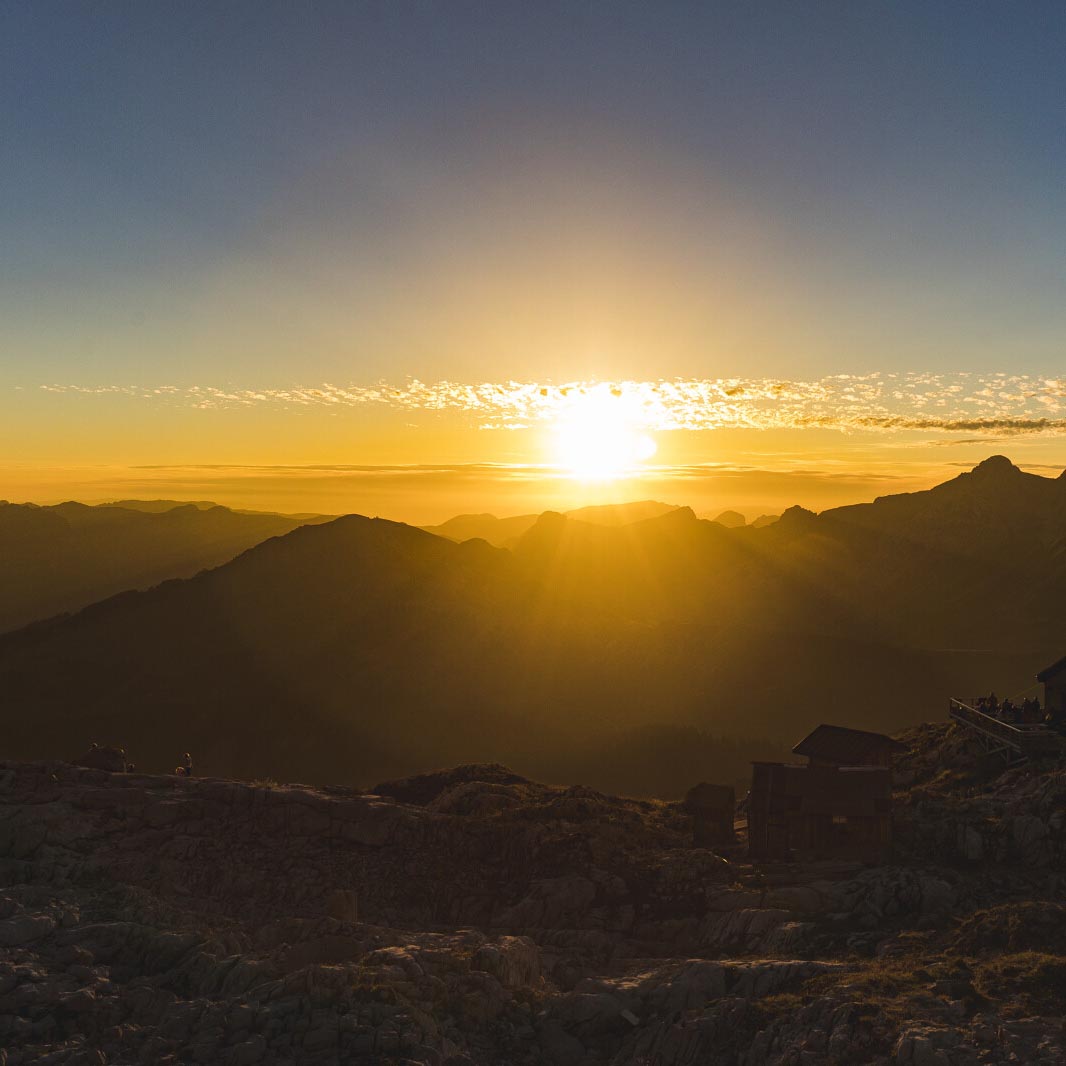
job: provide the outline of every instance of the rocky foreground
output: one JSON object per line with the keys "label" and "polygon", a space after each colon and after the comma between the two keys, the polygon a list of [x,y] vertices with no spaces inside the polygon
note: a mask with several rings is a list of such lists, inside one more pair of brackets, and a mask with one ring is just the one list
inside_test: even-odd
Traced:
{"label": "rocky foreground", "polygon": [[0,763],[0,1063],[292,1063],[547,1064],[551,1066],[841,1063],[963,1064],[994,1063],[1060,1064],[1065,1060],[1063,1018],[1066,994],[1066,772],[1061,768],[984,769],[952,726],[914,730],[899,776],[896,860],[884,867],[832,864],[754,866],[692,845],[694,827],[680,806],[536,784],[498,767],[464,767],[378,787],[373,795],[342,789],[111,773],[56,763]]}

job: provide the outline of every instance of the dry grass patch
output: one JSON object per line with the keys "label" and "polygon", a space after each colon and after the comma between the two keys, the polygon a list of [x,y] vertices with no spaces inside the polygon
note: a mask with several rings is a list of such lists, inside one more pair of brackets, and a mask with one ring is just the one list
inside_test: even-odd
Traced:
{"label": "dry grass patch", "polygon": [[998,957],[975,965],[975,985],[981,994],[1000,1005],[1002,1011],[1009,1016],[1048,1015],[1060,1015],[1066,1012],[1066,958],[1032,951]]}

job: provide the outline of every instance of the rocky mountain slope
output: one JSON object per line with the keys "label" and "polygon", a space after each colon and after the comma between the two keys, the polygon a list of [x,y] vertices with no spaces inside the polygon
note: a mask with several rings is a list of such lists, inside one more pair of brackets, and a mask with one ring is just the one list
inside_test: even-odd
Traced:
{"label": "rocky mountain slope", "polygon": [[880,497],[871,503],[842,507],[823,512],[823,518],[884,531],[912,542],[975,558],[1000,561],[1013,549],[1041,547],[1054,557],[1066,550],[1066,471],[1055,479],[1024,472],[1003,455],[993,455],[955,478],[926,491]]}
{"label": "rocky mountain slope", "polygon": [[188,577],[204,569],[220,565],[265,539],[291,532],[306,519],[270,514],[244,514],[214,505],[157,501],[147,504],[89,506],[71,502],[48,507],[0,502],[0,633],[62,612],[73,611],[124,590],[149,587],[171,578]]}
{"label": "rocky mountain slope", "polygon": [[[746,548],[731,531],[682,511],[614,531],[546,514],[511,553],[474,540],[460,545],[404,525],[352,516],[270,540],[215,571],[103,602],[78,614],[0,638],[0,684],[12,709],[4,737],[10,753],[26,757],[46,756],[57,732],[82,749],[95,740],[128,746],[144,768],[167,769],[187,749],[212,773],[243,777],[272,776],[357,784],[459,760],[506,761],[525,771],[603,783],[603,752],[620,738],[653,722],[748,738],[800,734],[825,716],[825,707],[850,705],[870,728],[923,716],[925,698],[1000,683],[995,656],[981,655],[979,682],[964,671],[972,659],[885,642],[855,612],[865,609],[832,585],[789,574],[787,544]],[[693,782],[677,779],[675,748],[646,754],[682,792]],[[1023,661],[1022,679],[1049,659],[1042,654]],[[585,763],[574,766],[571,752],[585,753]]]}
{"label": "rocky mountain slope", "polygon": [[1060,766],[1000,771],[982,764],[951,726],[913,730],[900,770],[896,855],[884,867],[831,863],[749,866],[739,848],[718,853],[693,846],[693,826],[679,804],[616,798],[584,788],[539,785],[497,766],[467,766],[380,785],[373,791],[110,773],[58,763],[0,763],[0,1042],[2,1063],[370,1063],[583,1066],[836,1063],[969,1064],[1063,1062],[1062,996],[1065,985],[1066,772]]}

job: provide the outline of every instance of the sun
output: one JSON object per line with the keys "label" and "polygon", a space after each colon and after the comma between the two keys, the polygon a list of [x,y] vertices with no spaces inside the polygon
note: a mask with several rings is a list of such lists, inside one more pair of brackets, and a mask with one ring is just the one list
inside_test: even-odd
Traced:
{"label": "sun", "polygon": [[637,410],[624,396],[609,388],[597,386],[566,400],[559,413],[559,418],[555,426],[554,450],[557,463],[566,469],[570,477],[583,481],[611,481],[631,475],[641,463],[651,458],[657,450],[656,442],[641,429]]}

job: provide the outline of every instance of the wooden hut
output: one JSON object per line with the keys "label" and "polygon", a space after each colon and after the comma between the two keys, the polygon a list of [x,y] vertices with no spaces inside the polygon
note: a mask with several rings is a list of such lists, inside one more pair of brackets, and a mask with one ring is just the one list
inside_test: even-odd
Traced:
{"label": "wooden hut", "polygon": [[700,783],[688,791],[683,802],[683,809],[693,818],[694,842],[697,847],[708,847],[733,843],[735,839],[734,827],[735,793],[733,786]]}
{"label": "wooden hut", "polygon": [[905,746],[883,734],[822,723],[795,746],[792,753],[808,758],[807,765],[792,765],[776,762],[754,762],[752,786],[748,802],[748,852],[753,859],[824,859],[835,858],[881,860],[892,840],[892,760]]}
{"label": "wooden hut", "polygon": [[792,749],[793,754],[807,757],[811,766],[852,767],[866,766],[891,767],[893,757],[905,750],[902,744],[883,734],[834,725],[821,724]]}

